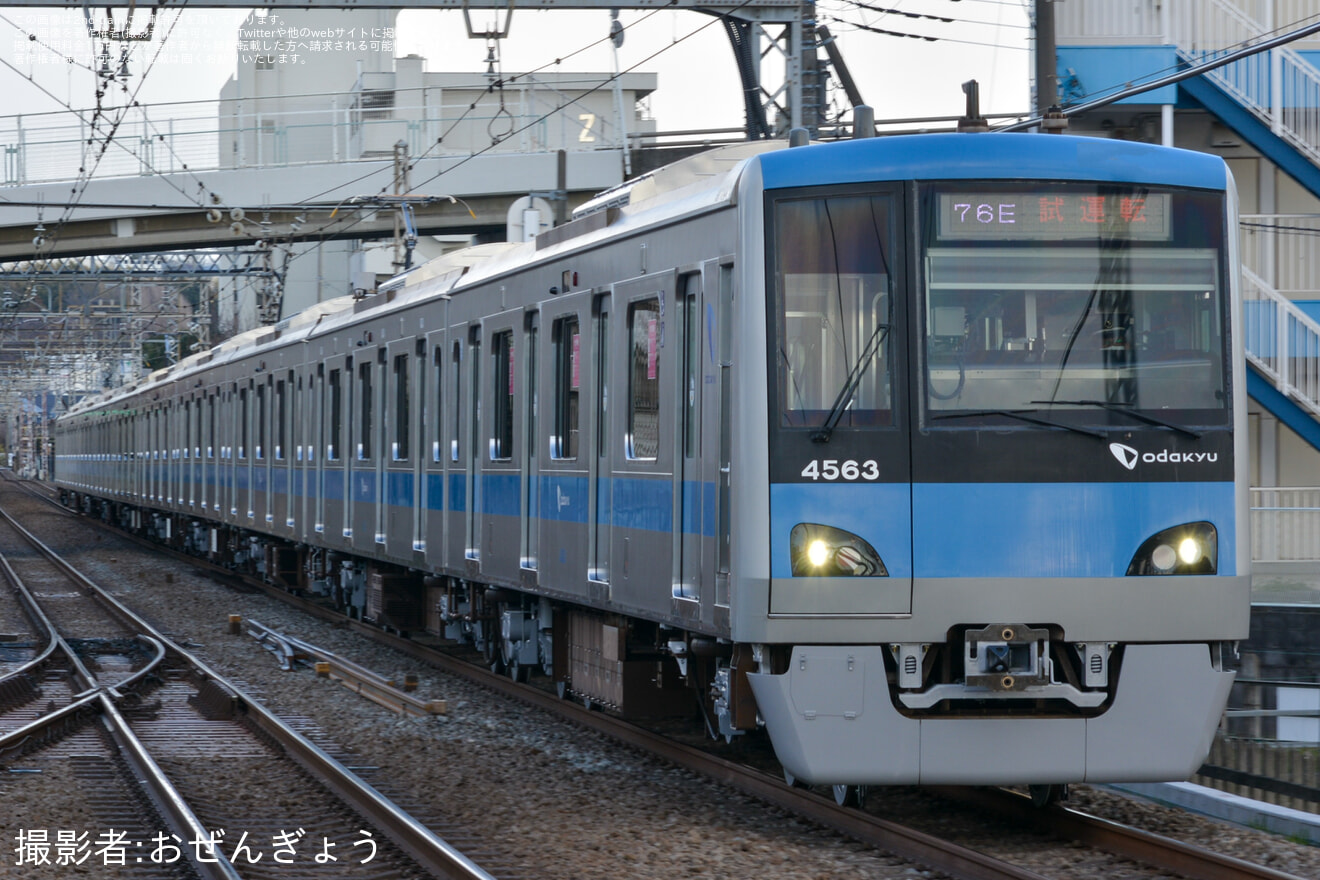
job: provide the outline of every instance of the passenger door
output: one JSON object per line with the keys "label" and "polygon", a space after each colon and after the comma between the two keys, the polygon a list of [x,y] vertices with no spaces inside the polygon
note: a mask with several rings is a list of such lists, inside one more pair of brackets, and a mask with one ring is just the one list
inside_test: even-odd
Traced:
{"label": "passenger door", "polygon": [[427,563],[434,571],[443,568],[448,564],[445,524],[447,505],[446,476],[451,454],[452,418],[447,412],[457,403],[453,398],[451,373],[456,371],[447,340],[449,336],[447,330],[436,330],[427,335],[427,389],[425,393],[426,429],[430,436],[430,443],[425,451],[424,496],[421,525]]}
{"label": "passenger door", "polygon": [[543,304],[540,317],[547,336],[541,361],[545,366],[540,391],[542,403],[538,454],[540,479],[534,526],[538,530],[541,552],[536,553],[539,583],[581,594],[587,578],[589,549],[595,530],[589,475],[596,474],[596,449],[591,430],[594,394],[592,387],[592,293],[584,292],[556,298]]}
{"label": "passenger door", "polygon": [[715,376],[715,367],[703,355],[703,342],[711,328],[703,320],[703,278],[700,271],[688,271],[678,277],[674,330],[677,334],[676,358],[677,382],[672,440],[674,447],[673,557],[674,561],[672,582],[673,614],[693,622],[701,619],[702,596],[713,570],[704,564],[703,544],[707,534],[712,534],[713,494],[711,476],[703,466],[710,456],[703,457],[703,402],[712,391],[704,386],[704,375]]}
{"label": "passenger door", "polygon": [[383,461],[388,453],[381,449],[383,436],[381,429],[383,409],[381,402],[386,384],[383,380],[385,375],[386,347],[360,349],[361,355],[354,359],[352,422],[353,444],[350,467],[351,477],[350,483],[352,546],[360,553],[371,554],[384,542],[383,525],[380,516]]}
{"label": "passenger door", "polygon": [[413,384],[419,366],[416,352],[419,340],[403,339],[388,344],[382,389],[385,443],[381,449],[384,487],[378,532],[383,532],[386,552],[390,557],[406,560],[411,558],[415,541],[414,513],[416,498],[415,462],[417,455],[413,430],[419,404],[415,396]]}
{"label": "passenger door", "polygon": [[617,368],[609,378],[609,397],[619,402],[607,416],[611,437],[607,449],[610,479],[610,595],[613,601],[667,615],[672,609],[675,511],[675,451],[672,439],[675,429],[678,368],[678,334],[673,326],[675,273],[670,271],[613,286],[613,301],[618,323],[610,343]]}
{"label": "passenger door", "polygon": [[482,441],[478,457],[480,462],[479,521],[481,570],[484,575],[506,581],[519,579],[519,558],[522,497],[519,448],[522,444],[519,430],[523,421],[518,403],[526,378],[519,375],[518,364],[522,344],[523,312],[515,309],[485,320],[483,337],[486,353],[483,359],[480,393],[488,405],[481,407]]}

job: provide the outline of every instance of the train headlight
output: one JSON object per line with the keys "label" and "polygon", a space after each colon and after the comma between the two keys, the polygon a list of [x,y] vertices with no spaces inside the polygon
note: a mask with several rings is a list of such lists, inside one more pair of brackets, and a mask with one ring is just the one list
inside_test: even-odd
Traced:
{"label": "train headlight", "polygon": [[1172,547],[1167,544],[1158,544],[1151,553],[1151,561],[1155,569],[1162,573],[1167,573],[1172,571],[1178,560],[1178,554]]}
{"label": "train headlight", "polygon": [[869,543],[854,534],[831,526],[809,523],[801,523],[793,527],[790,537],[790,551],[792,563],[792,575],[798,577],[870,576],[875,577],[887,577],[888,573],[879,555]]}
{"label": "train headlight", "polygon": [[1194,522],[1164,530],[1148,538],[1140,547],[1130,562],[1126,574],[1130,576],[1204,574],[1217,574],[1217,530],[1210,522]]}

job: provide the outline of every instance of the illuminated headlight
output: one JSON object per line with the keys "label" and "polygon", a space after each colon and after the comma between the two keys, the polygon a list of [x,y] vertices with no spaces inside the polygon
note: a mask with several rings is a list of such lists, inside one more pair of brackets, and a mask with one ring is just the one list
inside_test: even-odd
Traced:
{"label": "illuminated headlight", "polygon": [[790,549],[793,577],[867,576],[882,577],[889,575],[879,555],[870,544],[854,534],[834,527],[809,523],[801,523],[793,527],[790,538]]}
{"label": "illuminated headlight", "polygon": [[1194,522],[1164,530],[1149,538],[1143,543],[1131,561],[1126,573],[1130,576],[1204,574],[1217,574],[1217,531],[1213,525],[1207,522]]}

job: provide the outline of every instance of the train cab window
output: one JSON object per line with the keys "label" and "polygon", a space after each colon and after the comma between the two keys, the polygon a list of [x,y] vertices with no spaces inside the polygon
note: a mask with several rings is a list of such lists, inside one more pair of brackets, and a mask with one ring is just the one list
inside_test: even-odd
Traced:
{"label": "train cab window", "polygon": [[357,426],[358,438],[356,458],[360,461],[370,460],[372,456],[372,440],[374,423],[372,418],[374,406],[372,388],[372,378],[373,364],[369,361],[359,364],[359,398],[360,402],[359,419]]}
{"label": "train cab window", "polygon": [[552,336],[554,367],[554,389],[552,433],[550,440],[550,454],[553,459],[576,459],[578,455],[581,370],[581,340],[579,319],[575,315],[558,319],[553,323]]}
{"label": "train cab window", "polygon": [[1204,219],[1222,217],[1221,196],[1177,190],[1149,191],[1069,184],[1029,187],[981,183],[932,188],[925,194],[924,325],[926,410],[932,426],[960,428],[995,419],[1025,430],[1034,428],[1024,417],[1040,411],[1070,424],[1140,425],[1120,410],[1147,411],[1166,421],[1191,425],[1227,424],[1223,229]]}
{"label": "train cab window", "polygon": [[411,434],[409,372],[409,357],[406,353],[393,357],[393,378],[395,391],[394,400],[394,408],[392,457],[394,461],[406,461],[410,454],[409,442]]}
{"label": "train cab window", "polygon": [[786,198],[775,203],[773,215],[776,343],[774,357],[780,427],[862,428],[893,425],[891,327],[893,319],[893,198],[881,195],[844,195],[812,198]]}
{"label": "train cab window", "polygon": [[340,444],[343,428],[343,399],[340,370],[335,369],[329,372],[328,387],[329,400],[328,405],[329,414],[328,425],[328,435],[326,439],[326,459],[332,461],[340,461]]}
{"label": "train cab window", "polygon": [[659,359],[660,305],[658,297],[629,304],[628,313],[629,365],[628,381],[626,453],[630,460],[654,460],[658,455],[660,435],[660,368]]}

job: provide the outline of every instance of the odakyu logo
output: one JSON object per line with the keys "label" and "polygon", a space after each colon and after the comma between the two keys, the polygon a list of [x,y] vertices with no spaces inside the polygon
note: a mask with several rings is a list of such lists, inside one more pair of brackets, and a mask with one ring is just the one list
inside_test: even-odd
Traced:
{"label": "odakyu logo", "polygon": [[1109,449],[1119,463],[1129,470],[1133,470],[1138,462],[1140,455],[1137,450],[1129,446],[1116,442],[1109,444]]}
{"label": "odakyu logo", "polygon": [[1138,462],[1145,464],[1168,463],[1212,463],[1217,461],[1218,454],[1199,452],[1186,453],[1174,452],[1164,449],[1157,453],[1153,452],[1141,453],[1132,447],[1119,443],[1111,443],[1108,448],[1117,461],[1130,471],[1135,469]]}

